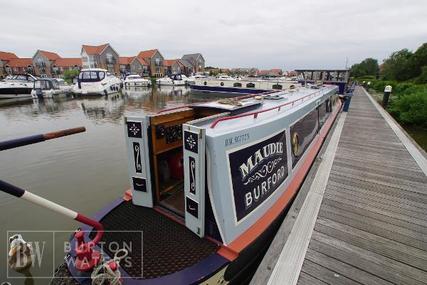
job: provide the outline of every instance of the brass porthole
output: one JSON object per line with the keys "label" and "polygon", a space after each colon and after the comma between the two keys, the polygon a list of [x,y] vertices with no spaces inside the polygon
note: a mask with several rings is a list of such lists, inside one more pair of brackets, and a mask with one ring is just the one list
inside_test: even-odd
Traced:
{"label": "brass porthole", "polygon": [[292,151],[295,157],[300,155],[300,153],[299,136],[297,132],[294,132],[292,135],[292,143],[291,141],[292,147]]}

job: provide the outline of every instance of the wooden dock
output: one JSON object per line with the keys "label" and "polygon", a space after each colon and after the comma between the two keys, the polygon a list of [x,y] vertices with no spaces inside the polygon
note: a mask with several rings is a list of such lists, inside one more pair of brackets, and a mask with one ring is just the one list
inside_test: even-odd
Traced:
{"label": "wooden dock", "polygon": [[425,152],[419,148],[377,103],[361,88],[357,88],[348,113],[342,113],[328,138],[308,176],[271,246],[250,284],[427,284],[427,161]]}

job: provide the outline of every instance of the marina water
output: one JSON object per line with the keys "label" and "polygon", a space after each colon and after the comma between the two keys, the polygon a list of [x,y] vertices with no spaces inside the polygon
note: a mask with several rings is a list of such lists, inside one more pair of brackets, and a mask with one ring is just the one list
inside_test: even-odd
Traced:
{"label": "marina water", "polygon": [[[143,88],[127,90],[107,97],[86,98],[88,97],[73,98],[69,97],[57,100],[29,101],[0,107],[0,140],[4,140],[80,126],[86,127],[87,131],[84,133],[23,147],[0,152],[0,176],[8,182],[82,213],[92,215],[98,210],[113,200],[122,196],[129,186],[123,123],[124,114],[129,115],[156,112],[162,109],[179,106],[184,104],[215,99],[214,95],[194,94],[187,88],[176,88],[149,89]],[[55,267],[63,262],[64,252],[64,244],[79,224],[44,209],[0,192],[0,222],[2,226],[0,234],[0,284],[8,280],[12,284],[48,284],[49,279],[35,278],[41,276],[50,277]],[[46,241],[35,245],[39,255],[35,263],[41,262],[41,267],[37,264],[29,270],[33,278],[12,271],[6,272],[7,266],[8,237],[16,232],[21,233],[26,241],[41,240]],[[22,277],[18,279],[7,279],[7,276]]]}

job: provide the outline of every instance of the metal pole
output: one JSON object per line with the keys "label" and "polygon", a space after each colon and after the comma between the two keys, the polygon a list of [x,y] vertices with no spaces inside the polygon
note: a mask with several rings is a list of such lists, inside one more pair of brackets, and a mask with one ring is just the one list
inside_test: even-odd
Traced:
{"label": "metal pole", "polygon": [[30,202],[72,219],[76,221],[80,222],[93,227],[97,232],[95,238],[90,242],[92,246],[97,244],[101,239],[104,233],[104,229],[102,224],[83,215],[70,209],[48,200],[30,192],[1,180],[0,181],[0,190],[6,193],[22,199],[26,200]]}
{"label": "metal pole", "polygon": [[85,127],[76,127],[78,128],[74,128],[62,130],[59,131],[42,134],[34,135],[16,139],[9,140],[1,142],[0,143],[0,151],[14,148],[27,145],[41,142],[52,139],[79,133],[84,132],[86,131]]}

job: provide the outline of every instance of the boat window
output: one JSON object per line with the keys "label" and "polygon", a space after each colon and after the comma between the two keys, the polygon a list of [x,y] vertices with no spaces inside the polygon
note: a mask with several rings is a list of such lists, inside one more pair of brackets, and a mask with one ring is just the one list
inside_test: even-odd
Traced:
{"label": "boat window", "polygon": [[39,81],[35,81],[34,86],[35,89],[39,89],[46,90],[50,89],[49,81],[45,80],[41,80]]}
{"label": "boat window", "polygon": [[105,72],[99,72],[98,75],[99,75],[99,79],[102,80],[105,78]]}
{"label": "boat window", "polygon": [[221,82],[220,85],[223,86],[224,86],[224,82]]}
{"label": "boat window", "polygon": [[207,83],[208,82],[204,81],[204,85],[207,85]]}
{"label": "boat window", "polygon": [[255,84],[253,83],[250,83],[246,84],[246,87],[249,88],[254,88],[255,86]]}
{"label": "boat window", "polygon": [[284,87],[282,85],[278,84],[274,84],[272,87],[272,89],[280,90]]}
{"label": "boat window", "polygon": [[97,79],[98,77],[96,72],[90,72],[90,78],[93,79]]}
{"label": "boat window", "polygon": [[233,87],[242,87],[242,84],[238,82],[237,82],[233,84]]}

